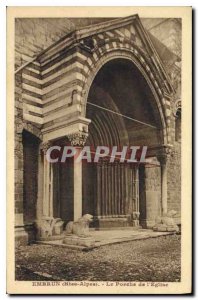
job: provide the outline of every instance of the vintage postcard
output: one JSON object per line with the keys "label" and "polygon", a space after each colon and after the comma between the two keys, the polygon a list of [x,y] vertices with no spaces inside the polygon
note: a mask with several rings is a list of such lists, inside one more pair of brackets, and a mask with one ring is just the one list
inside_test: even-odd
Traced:
{"label": "vintage postcard", "polygon": [[192,48],[192,7],[7,7],[7,149],[8,153],[7,172],[7,293],[12,294],[192,294],[192,197],[191,193],[192,109]]}

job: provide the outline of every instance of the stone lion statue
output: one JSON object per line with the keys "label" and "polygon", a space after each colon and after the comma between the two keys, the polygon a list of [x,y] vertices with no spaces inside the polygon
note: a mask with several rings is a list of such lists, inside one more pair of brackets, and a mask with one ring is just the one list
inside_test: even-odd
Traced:
{"label": "stone lion statue", "polygon": [[174,216],[178,213],[174,210],[170,210],[166,215],[162,216],[156,218],[156,223],[153,228],[154,231],[160,231],[177,232],[179,231],[179,227],[175,224]]}
{"label": "stone lion statue", "polygon": [[86,237],[89,236],[89,225],[93,220],[93,216],[89,214],[86,214],[84,215],[76,221],[70,221],[66,226],[66,234],[74,234],[74,235]]}

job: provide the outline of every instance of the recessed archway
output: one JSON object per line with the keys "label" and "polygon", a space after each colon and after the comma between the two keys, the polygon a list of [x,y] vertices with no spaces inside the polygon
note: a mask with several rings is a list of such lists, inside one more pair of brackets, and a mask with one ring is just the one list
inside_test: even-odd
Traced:
{"label": "recessed archway", "polygon": [[[92,83],[87,100],[86,117],[92,120],[89,129],[90,135],[93,136],[91,128],[96,127],[97,120],[103,118],[103,120],[108,119],[107,123],[111,123],[112,127],[108,126],[107,130],[112,130],[112,136],[110,137],[108,142],[113,139],[115,144],[117,139],[121,144],[128,143],[135,143],[142,145],[146,142],[147,145],[155,146],[163,144],[164,138],[162,129],[163,125],[156,101],[144,77],[133,63],[126,59],[121,59],[119,58],[108,61],[99,71]],[[110,110],[127,117],[126,118],[101,109],[91,104],[95,104]],[[99,143],[103,143],[102,139]],[[103,131],[107,133],[105,129]]]}
{"label": "recessed archway", "polygon": [[[155,98],[145,78],[134,64],[130,60],[118,58],[109,61],[104,65],[100,69],[92,82],[87,99],[86,117],[91,120],[89,127],[89,136],[87,140],[87,145],[94,147],[99,145],[106,146],[141,146],[145,145],[150,147],[163,145],[163,125]],[[94,215],[98,221],[97,225],[102,227],[109,226],[117,226],[138,225],[140,207],[139,198],[139,183],[138,166],[132,166],[128,164],[116,164],[116,166],[103,161],[100,165],[84,165],[83,172],[83,213],[90,213]]]}

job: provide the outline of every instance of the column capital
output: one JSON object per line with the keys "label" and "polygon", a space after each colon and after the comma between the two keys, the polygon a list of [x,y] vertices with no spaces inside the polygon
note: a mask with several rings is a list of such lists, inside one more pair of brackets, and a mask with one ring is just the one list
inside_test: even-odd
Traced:
{"label": "column capital", "polygon": [[43,152],[45,155],[47,151],[51,146],[53,144],[49,141],[45,142],[43,142],[40,147],[40,148]]}
{"label": "column capital", "polygon": [[70,141],[72,146],[84,146],[85,143],[87,139],[88,135],[88,133],[82,132],[75,132],[77,133],[68,134],[67,136],[69,140]]}
{"label": "column capital", "polygon": [[158,160],[160,163],[161,164],[163,165],[164,163],[165,165],[172,152],[172,147],[170,146],[165,146],[159,150],[156,156]]}

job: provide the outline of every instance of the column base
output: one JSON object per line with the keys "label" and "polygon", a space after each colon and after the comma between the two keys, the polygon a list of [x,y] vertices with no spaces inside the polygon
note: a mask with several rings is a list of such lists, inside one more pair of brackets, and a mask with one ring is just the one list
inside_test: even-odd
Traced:
{"label": "column base", "polygon": [[42,218],[38,220],[37,219],[35,223],[37,231],[36,235],[36,239],[39,240],[43,241],[58,240],[63,238],[63,227],[64,223],[60,218],[46,217],[42,217]]}
{"label": "column base", "polygon": [[28,233],[25,231],[24,226],[18,226],[20,227],[15,227],[15,245],[16,247],[23,246],[27,245],[28,243]]}
{"label": "column base", "polygon": [[95,217],[93,223],[93,227],[98,228],[107,228],[124,227],[129,227],[131,225],[128,217],[115,217],[106,216],[99,218]]}
{"label": "column base", "polygon": [[156,220],[140,220],[140,225],[141,225],[143,229],[152,229],[156,222],[154,221]]}

